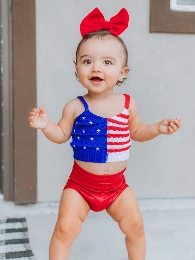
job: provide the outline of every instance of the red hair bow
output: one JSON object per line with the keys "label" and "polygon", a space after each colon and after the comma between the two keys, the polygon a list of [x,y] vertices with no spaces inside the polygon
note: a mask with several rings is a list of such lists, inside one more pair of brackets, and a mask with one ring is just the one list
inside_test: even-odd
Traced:
{"label": "red hair bow", "polygon": [[96,8],[86,16],[82,21],[80,25],[80,31],[83,38],[86,34],[99,30],[107,30],[115,36],[117,36],[121,34],[128,26],[129,19],[129,15],[126,9],[122,8],[119,12],[119,13],[112,17],[111,17],[110,21],[106,21],[103,15],[99,9],[97,8]]}

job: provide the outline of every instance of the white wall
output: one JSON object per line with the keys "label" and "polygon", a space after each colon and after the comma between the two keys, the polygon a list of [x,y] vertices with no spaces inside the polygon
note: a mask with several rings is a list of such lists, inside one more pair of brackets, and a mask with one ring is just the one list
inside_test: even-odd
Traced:
{"label": "white wall", "polygon": [[[118,93],[129,93],[137,102],[139,109],[139,113],[143,123],[150,123],[158,121],[166,117],[180,117],[182,121],[182,127],[175,135],[167,136],[161,136],[149,142],[141,143],[133,142],[126,174],[127,181],[134,191],[137,197],[142,198],[189,197],[195,196],[195,139],[194,135],[195,123],[194,113],[195,109],[195,35],[183,34],[149,34],[150,9],[149,0],[141,1],[134,0],[108,1],[99,0],[97,7],[101,10],[107,19],[114,15],[123,7],[127,8],[131,16],[130,26],[121,36],[128,48],[129,54],[129,66],[131,70],[125,85],[115,88]],[[43,106],[48,112],[52,120],[57,123],[61,116],[62,110],[67,101],[79,95],[83,95],[86,91],[75,79],[73,61],[77,45],[81,38],[79,30],[79,24],[83,17],[96,7],[96,1],[81,0],[36,0],[37,26],[37,81],[38,107]],[[51,143],[43,136],[42,132],[38,130],[38,201],[58,201],[72,166],[73,161],[71,148],[68,143],[61,145]]]}

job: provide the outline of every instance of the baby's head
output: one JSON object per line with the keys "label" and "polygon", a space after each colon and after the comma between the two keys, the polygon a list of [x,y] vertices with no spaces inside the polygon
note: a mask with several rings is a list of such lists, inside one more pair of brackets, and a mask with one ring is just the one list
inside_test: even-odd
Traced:
{"label": "baby's head", "polygon": [[88,34],[85,35],[79,43],[77,47],[76,54],[76,60],[77,62],[77,58],[80,48],[87,40],[92,39],[98,39],[102,40],[105,39],[114,40],[120,43],[122,47],[123,50],[124,60],[123,66],[126,67],[128,66],[128,53],[127,48],[125,44],[121,38],[117,36],[115,36],[108,31],[106,30],[97,30],[99,31],[92,32]]}
{"label": "baby's head", "polygon": [[80,25],[80,31],[83,38],[78,45],[76,52],[76,74],[80,82],[83,86],[87,88],[88,83],[92,83],[92,85],[104,85],[108,88],[113,88],[116,84],[119,85],[123,82],[125,77],[129,70],[127,66],[128,58],[128,54],[126,46],[122,39],[118,37],[128,26],[129,19],[129,15],[126,9],[122,8],[115,16],[111,17],[109,21],[105,20],[104,16],[98,8],[96,8],[86,16],[82,21]]}
{"label": "baby's head", "polygon": [[[109,48],[117,47],[116,51],[118,51],[120,57],[117,58],[120,59],[120,60],[122,68],[121,69],[125,68],[127,73],[128,69],[128,53],[127,48],[125,44],[121,38],[117,36],[115,36],[107,30],[97,30],[99,31],[92,32],[85,35],[79,43],[77,47],[76,54],[76,65],[78,61],[78,57],[80,56],[80,51],[83,45],[87,44],[85,43],[89,43],[93,44],[94,40],[102,41],[98,43],[100,43],[105,42],[111,47]],[[123,83],[125,78],[124,77],[120,79],[122,80],[118,80],[116,84],[119,85]]]}

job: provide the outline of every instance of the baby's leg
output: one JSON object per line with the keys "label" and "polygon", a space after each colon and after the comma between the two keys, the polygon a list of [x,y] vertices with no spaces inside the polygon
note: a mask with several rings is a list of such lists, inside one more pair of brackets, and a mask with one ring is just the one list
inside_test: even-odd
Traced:
{"label": "baby's leg", "polygon": [[57,222],[54,231],[50,244],[49,257],[50,260],[68,260],[69,255],[71,246],[74,241],[81,231],[82,225],[90,209],[88,204],[81,196],[77,191],[68,188],[63,191],[60,203],[59,213]]}
{"label": "baby's leg", "polygon": [[133,193],[130,188],[128,188],[123,191],[115,201],[108,207],[107,211],[110,216],[117,222],[119,226],[122,231],[126,236],[125,240],[128,253],[129,260],[145,260],[145,256],[146,246],[145,236],[143,222],[136,199]]}

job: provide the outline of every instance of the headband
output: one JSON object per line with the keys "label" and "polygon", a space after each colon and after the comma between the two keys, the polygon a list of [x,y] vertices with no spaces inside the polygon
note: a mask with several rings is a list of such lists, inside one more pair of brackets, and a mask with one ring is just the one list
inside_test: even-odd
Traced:
{"label": "headband", "polygon": [[80,25],[80,30],[82,37],[89,33],[100,30],[108,30],[112,35],[116,36],[120,35],[128,26],[129,19],[129,15],[126,9],[122,8],[119,12],[119,13],[112,17],[111,17],[110,21],[106,21],[103,15],[99,9],[97,8],[96,8],[86,16],[82,21]]}

